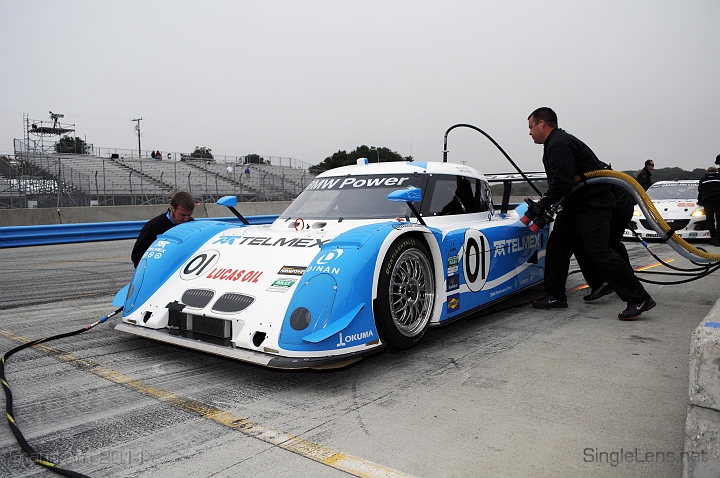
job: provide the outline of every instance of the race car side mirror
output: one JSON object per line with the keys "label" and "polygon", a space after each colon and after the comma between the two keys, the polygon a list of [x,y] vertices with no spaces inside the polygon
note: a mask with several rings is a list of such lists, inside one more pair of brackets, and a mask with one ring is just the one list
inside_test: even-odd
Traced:
{"label": "race car side mirror", "polygon": [[249,223],[246,218],[245,218],[234,208],[237,204],[237,196],[224,196],[217,201],[217,204],[227,207],[244,225],[249,225]]}
{"label": "race car side mirror", "polygon": [[411,188],[396,190],[387,195],[387,199],[398,202],[418,202],[422,200],[422,190],[419,188],[415,188],[411,187]]}
{"label": "race car side mirror", "polygon": [[237,197],[235,196],[225,196],[221,198],[217,201],[218,206],[219,205],[228,207],[235,207],[237,204]]}
{"label": "race car side mirror", "polygon": [[387,195],[387,199],[397,202],[405,202],[418,220],[419,224],[426,225],[419,213],[412,203],[415,202],[420,202],[422,199],[422,191],[420,188],[411,187],[404,189],[396,190]]}

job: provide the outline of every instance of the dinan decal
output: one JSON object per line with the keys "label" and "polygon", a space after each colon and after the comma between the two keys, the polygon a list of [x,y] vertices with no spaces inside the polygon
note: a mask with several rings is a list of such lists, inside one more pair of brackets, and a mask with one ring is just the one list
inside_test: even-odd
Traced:
{"label": "dinan decal", "polygon": [[296,275],[301,276],[305,273],[306,267],[302,266],[289,266],[285,265],[281,267],[281,268],[278,272],[278,274],[290,275]]}
{"label": "dinan decal", "polygon": [[486,283],[490,267],[490,248],[489,241],[480,231],[469,229],[465,232],[464,252],[462,256],[463,264],[463,272],[465,281],[469,289],[473,292],[477,292],[481,290]]}
{"label": "dinan decal", "polygon": [[388,187],[398,187],[403,185],[407,186],[406,182],[410,180],[410,176],[360,176],[356,177],[328,178],[313,180],[305,189],[338,189]]}
{"label": "dinan decal", "polygon": [[214,265],[220,257],[220,253],[216,250],[206,250],[196,254],[190,259],[189,259],[181,269],[180,276],[182,280],[191,280],[196,279],[202,276],[204,272]]}
{"label": "dinan decal", "polygon": [[532,234],[533,235],[527,235],[521,238],[516,238],[494,241],[493,243],[494,257],[505,255],[509,253],[514,253],[529,249],[539,248],[541,236]]}
{"label": "dinan decal", "polygon": [[319,248],[332,239],[321,240],[323,239],[297,238],[242,236],[221,236],[212,244],[243,245],[252,246],[309,247],[313,247],[317,246]]}
{"label": "dinan decal", "polygon": [[360,333],[348,335],[343,336],[342,332],[338,333],[339,339],[339,343],[338,341],[337,347],[345,346],[349,342],[353,342],[374,337],[372,330],[368,330]]}
{"label": "dinan decal", "polygon": [[341,249],[338,249],[331,251],[324,254],[317,259],[316,263],[322,265],[326,264],[331,261],[339,257],[343,254],[343,250]]}
{"label": "dinan decal", "polygon": [[219,268],[213,268],[206,277],[208,279],[235,281],[257,283],[259,278],[262,275],[263,271],[246,270]]}
{"label": "dinan decal", "polygon": [[340,272],[340,268],[338,267],[333,267],[322,265],[312,265],[305,269],[309,272],[317,272],[335,274],[339,274]]}
{"label": "dinan decal", "polygon": [[459,311],[460,303],[460,295],[461,294],[457,293],[447,297],[447,312],[448,314]]}

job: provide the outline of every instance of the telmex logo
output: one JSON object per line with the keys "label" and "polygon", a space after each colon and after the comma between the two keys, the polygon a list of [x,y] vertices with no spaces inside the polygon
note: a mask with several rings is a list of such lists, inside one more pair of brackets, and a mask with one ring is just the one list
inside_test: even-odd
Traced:
{"label": "telmex logo", "polygon": [[343,250],[341,249],[336,249],[336,250],[328,252],[317,259],[316,263],[319,264],[325,264],[332,260],[333,260],[339,257],[343,254]]}
{"label": "telmex logo", "polygon": [[248,246],[274,246],[297,247],[312,247],[316,246],[319,248],[325,243],[330,241],[330,239],[325,240],[306,238],[263,237],[247,236],[221,236],[213,244],[245,245]]}

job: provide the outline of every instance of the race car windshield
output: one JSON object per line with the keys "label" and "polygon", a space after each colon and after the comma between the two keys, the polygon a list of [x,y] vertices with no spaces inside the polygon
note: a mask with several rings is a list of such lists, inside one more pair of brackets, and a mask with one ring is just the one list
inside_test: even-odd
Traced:
{"label": "race car windshield", "polygon": [[[413,215],[405,203],[387,200],[387,196],[390,192],[410,186],[423,188],[427,178],[420,178],[415,175],[407,174],[405,175],[384,175],[319,178],[311,182],[304,191],[280,216],[284,218],[343,219],[366,219],[406,217]],[[420,203],[414,203],[419,209]]]}
{"label": "race car windshield", "polygon": [[652,200],[686,199],[696,199],[698,195],[698,191],[697,184],[682,183],[680,184],[654,185],[646,191],[647,193]]}

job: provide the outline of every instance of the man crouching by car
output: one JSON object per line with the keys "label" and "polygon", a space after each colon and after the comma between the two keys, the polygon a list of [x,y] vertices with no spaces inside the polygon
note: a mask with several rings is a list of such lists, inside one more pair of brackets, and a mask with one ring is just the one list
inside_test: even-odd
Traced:
{"label": "man crouching by car", "polygon": [[148,221],[142,228],[131,253],[131,259],[136,269],[143,255],[156,239],[158,235],[162,234],[176,225],[194,220],[192,216],[195,206],[194,198],[190,193],[183,191],[179,191],[174,194],[171,200],[170,208],[165,212]]}

